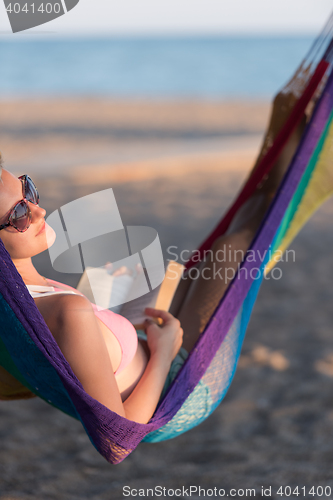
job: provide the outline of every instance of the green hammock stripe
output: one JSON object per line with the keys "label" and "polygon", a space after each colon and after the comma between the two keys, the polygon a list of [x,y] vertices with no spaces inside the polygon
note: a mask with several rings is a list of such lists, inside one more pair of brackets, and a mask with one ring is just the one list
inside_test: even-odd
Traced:
{"label": "green hammock stripe", "polygon": [[282,241],[293,219],[301,201],[305,194],[312,175],[316,167],[320,155],[325,143],[333,118],[333,111],[332,111],[321,136],[299,184],[290,202],[282,221],[276,236],[272,253],[273,253],[279,248]]}
{"label": "green hammock stripe", "polygon": [[15,365],[2,339],[0,337],[0,366],[1,366],[24,386],[34,393],[34,389],[24,377]]}
{"label": "green hammock stripe", "polygon": [[[11,332],[11,335],[6,337],[6,344],[0,337],[0,364],[8,372],[33,393],[53,406],[61,410],[74,418],[79,419],[75,408],[67,392],[62,383],[56,370],[45,358],[33,341],[1,293],[0,293],[0,303],[1,327],[4,331]],[[45,386],[44,389],[38,389],[31,385],[19,369],[15,365],[13,359],[17,357],[23,359],[26,355],[29,359],[30,355],[38,368],[39,374],[42,374],[42,380],[39,386]],[[53,388],[52,402],[44,390],[50,386]],[[30,378],[30,374],[25,367],[26,374]],[[32,366],[30,371],[34,372],[34,367]],[[30,373],[33,380],[34,374]]]}

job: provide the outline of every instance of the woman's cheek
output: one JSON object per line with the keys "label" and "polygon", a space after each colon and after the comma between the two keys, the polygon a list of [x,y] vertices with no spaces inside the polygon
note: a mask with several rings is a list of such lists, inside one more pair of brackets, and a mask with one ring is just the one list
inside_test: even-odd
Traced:
{"label": "woman's cheek", "polygon": [[44,251],[52,246],[56,238],[55,231],[46,223],[44,232],[36,236],[32,231],[29,231],[30,227],[25,233],[9,232],[5,235],[1,235],[5,247],[12,259],[22,259],[32,257]]}

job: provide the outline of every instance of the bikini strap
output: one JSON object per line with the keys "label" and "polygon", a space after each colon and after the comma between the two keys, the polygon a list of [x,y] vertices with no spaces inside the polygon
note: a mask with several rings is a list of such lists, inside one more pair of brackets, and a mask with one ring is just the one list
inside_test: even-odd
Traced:
{"label": "bikini strap", "polygon": [[69,290],[56,291],[53,286],[33,285],[26,285],[27,288],[31,296],[34,298],[44,297],[56,294],[75,294],[79,295],[79,294]]}

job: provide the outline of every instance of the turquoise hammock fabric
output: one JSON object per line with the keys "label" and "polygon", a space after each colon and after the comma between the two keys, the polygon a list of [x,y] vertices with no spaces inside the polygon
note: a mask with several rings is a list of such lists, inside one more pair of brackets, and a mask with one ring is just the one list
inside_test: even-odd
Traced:
{"label": "turquoise hammock fabric", "polygon": [[[10,374],[31,392],[62,411],[80,421],[96,449],[111,463],[119,463],[142,441],[155,442],[172,438],[197,425],[210,415],[223,399],[233,378],[249,318],[261,283],[269,256],[268,249],[275,246],[281,238],[286,215],[295,195],[299,198],[298,185],[305,191],[310,180],[302,177],[312,159],[325,144],[325,136],[333,107],[333,79],[331,74],[321,91],[321,95],[286,175],[250,247],[254,258],[246,259],[213,314],[185,363],[159,405],[149,423],[141,424],[128,420],[109,410],[86,393],[57,345],[1,241],[0,246],[0,363],[6,373]],[[252,177],[245,187],[245,194],[236,200],[240,204],[244,201],[273,164],[286,138],[290,136],[305,108],[325,76],[330,72],[332,40],[326,36],[326,42],[321,41],[321,50],[324,55],[317,61],[307,85],[295,108],[297,112],[286,124],[277,138],[279,147],[271,146],[277,150],[267,163],[263,162],[257,169],[255,184]],[[222,221],[202,245],[201,249],[210,244],[228,223]],[[259,258],[267,253],[263,262]],[[333,24],[330,18],[329,27]],[[285,226],[285,232],[290,221]]]}

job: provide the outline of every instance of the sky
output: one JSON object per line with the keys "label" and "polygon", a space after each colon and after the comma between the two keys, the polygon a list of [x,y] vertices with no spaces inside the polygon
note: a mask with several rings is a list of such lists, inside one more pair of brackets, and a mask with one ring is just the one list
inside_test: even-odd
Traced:
{"label": "sky", "polygon": [[77,6],[65,15],[51,22],[22,33],[12,34],[3,1],[0,0],[0,35],[10,35],[14,37],[43,34],[45,36],[56,36],[82,34],[136,35],[165,34],[187,35],[192,34],[289,34],[308,34],[317,33],[322,27],[333,10],[333,0],[173,0],[163,1],[154,0],[80,0]]}

